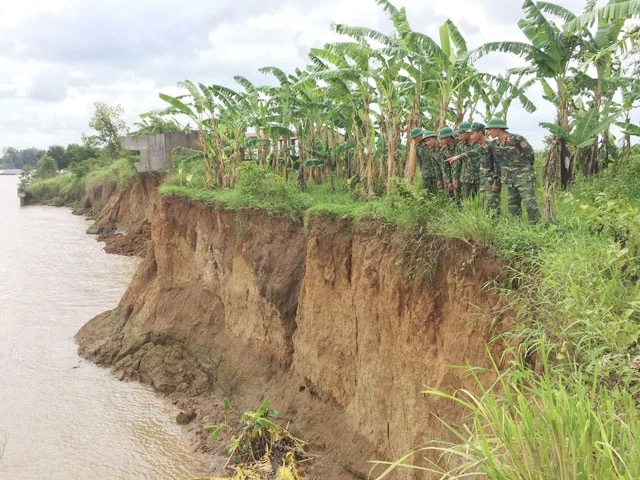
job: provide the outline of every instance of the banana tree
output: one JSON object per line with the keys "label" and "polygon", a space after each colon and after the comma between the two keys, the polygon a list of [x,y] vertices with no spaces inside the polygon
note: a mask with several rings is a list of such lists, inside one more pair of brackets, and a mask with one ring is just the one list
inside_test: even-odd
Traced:
{"label": "banana tree", "polygon": [[351,42],[328,44],[322,49],[311,49],[311,58],[326,60],[333,66],[317,73],[317,78],[330,83],[341,88],[345,96],[355,108],[353,110],[354,137],[358,157],[360,161],[360,177],[364,182],[367,195],[372,196],[374,192],[374,171],[375,141],[376,133],[372,119],[371,107],[373,99],[373,95],[371,82],[373,74],[370,68],[371,49],[365,45]]}
{"label": "banana tree", "polygon": [[[171,105],[178,112],[187,116],[194,121],[197,128],[202,149],[203,162],[205,173],[205,185],[210,188],[214,187],[213,174],[215,166],[213,160],[213,143],[211,135],[209,120],[216,107],[201,89],[206,90],[205,86],[200,83],[200,88],[190,81],[186,80],[177,84],[186,89],[190,95],[183,95],[175,97],[160,93],[159,97],[163,100]],[[224,185],[224,168],[222,171],[218,170],[217,182],[220,186]],[[190,101],[185,102],[182,100],[190,97]]]}
{"label": "banana tree", "polygon": [[[541,84],[544,90],[546,99],[554,103],[556,107],[556,125],[565,131],[569,131],[571,89],[570,66],[580,48],[581,40],[580,35],[567,33],[543,14],[548,13],[568,21],[577,18],[570,11],[558,5],[545,2],[535,3],[531,0],[524,0],[523,9],[525,16],[517,23],[529,42],[490,42],[477,49],[477,54],[481,56],[493,52],[504,52],[514,54],[523,58],[529,62],[529,67],[518,69],[518,73],[524,73],[534,76]],[[562,186],[566,187],[573,177],[573,157],[566,139],[552,133],[553,137],[543,170],[543,176],[547,190],[556,188],[559,176]]]}
{"label": "banana tree", "polygon": [[[401,124],[405,113],[400,106],[400,97],[397,83],[398,77],[405,66],[404,58],[399,55],[385,55],[385,48],[397,46],[397,38],[366,27],[355,27],[343,25],[334,25],[334,30],[338,33],[354,38],[362,47],[364,53],[371,56],[374,64],[372,68],[372,80],[375,84],[377,96],[376,103],[379,111],[378,120],[380,139],[383,140],[381,148],[376,148],[376,151],[387,150],[387,159],[386,178],[382,178],[383,168],[380,169],[381,178],[389,189],[390,180],[396,173],[397,168],[396,161],[396,152],[399,142]],[[374,49],[370,43],[371,39],[383,45],[384,49]]]}

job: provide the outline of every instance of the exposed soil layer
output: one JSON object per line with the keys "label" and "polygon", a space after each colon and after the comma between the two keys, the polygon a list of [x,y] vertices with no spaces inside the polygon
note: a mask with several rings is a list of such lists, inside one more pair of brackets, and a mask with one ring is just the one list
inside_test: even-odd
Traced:
{"label": "exposed soil layer", "polygon": [[98,241],[106,243],[104,248],[107,253],[145,257],[151,236],[151,223],[159,208],[160,196],[157,189],[160,183],[160,177],[149,173],[129,182],[126,188],[118,188],[114,185],[106,184],[97,184],[87,191],[83,207],[73,212],[96,219],[94,223],[86,233],[98,235]]}
{"label": "exposed soil layer", "polygon": [[[189,416],[196,415],[190,426],[204,448],[208,448],[202,427],[221,419],[221,398],[228,397],[236,410],[255,410],[265,398],[271,398],[273,407],[282,411],[281,421],[297,436],[310,442],[314,459],[311,478],[326,479],[368,478],[372,460],[394,460],[431,439],[451,439],[441,420],[458,424],[463,412],[450,402],[421,393],[428,386],[452,392],[460,388],[475,390],[474,381],[456,366],[490,367],[487,349],[499,360],[503,346],[489,341],[499,332],[510,328],[513,318],[501,298],[484,287],[502,274],[488,251],[456,240],[435,238],[410,243],[406,233],[397,232],[371,221],[354,225],[343,219],[313,217],[307,229],[292,219],[270,217],[260,212],[224,212],[174,197],[158,199],[149,188],[116,199],[110,214],[106,206],[96,224],[102,229],[109,225],[131,232],[133,217],[142,218],[150,224],[151,241],[144,258],[118,307],[89,321],[76,335],[81,355],[108,367],[121,379],[141,381],[172,397]],[[150,197],[147,207],[136,210],[126,202],[142,203],[141,193]],[[415,478],[405,470],[388,478]],[[412,245],[411,261],[407,256],[408,245]]]}

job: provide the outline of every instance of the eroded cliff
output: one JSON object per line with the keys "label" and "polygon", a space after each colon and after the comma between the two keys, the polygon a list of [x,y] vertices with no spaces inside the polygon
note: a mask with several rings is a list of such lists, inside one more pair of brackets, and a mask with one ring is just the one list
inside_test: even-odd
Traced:
{"label": "eroded cliff", "polygon": [[323,470],[317,478],[365,478],[370,469],[369,460],[393,460],[433,438],[451,438],[439,419],[456,423],[463,413],[449,402],[421,393],[427,386],[452,391],[461,388],[474,389],[474,381],[454,366],[490,367],[487,348],[499,359],[501,346],[489,341],[513,321],[501,298],[483,287],[501,274],[488,252],[454,239],[429,239],[414,255],[423,256],[424,279],[415,282],[410,279],[406,235],[367,220],[354,225],[345,219],[314,217],[306,229],[293,219],[269,217],[260,212],[225,212],[178,198],[158,200],[151,224],[151,245],[118,307],[91,320],[76,336],[81,354],[114,370],[121,378],[143,381],[165,393],[197,396],[213,391],[239,407],[253,409],[266,397],[272,398],[272,405],[281,410],[293,433],[310,442],[322,459]]}

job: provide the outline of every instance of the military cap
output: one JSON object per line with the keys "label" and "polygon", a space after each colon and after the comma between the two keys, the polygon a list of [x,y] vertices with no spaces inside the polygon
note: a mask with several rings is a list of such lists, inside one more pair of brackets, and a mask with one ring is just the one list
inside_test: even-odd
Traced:
{"label": "military cap", "polygon": [[437,137],[437,134],[434,132],[430,130],[425,130],[427,129],[423,130],[423,138],[426,138]]}
{"label": "military cap", "polygon": [[485,130],[485,125],[481,123],[475,122],[471,125],[471,126],[468,131],[471,132],[484,132]]}
{"label": "military cap", "polygon": [[423,135],[423,130],[420,128],[413,128],[410,132],[410,137],[413,139],[419,136]]}
{"label": "military cap", "polygon": [[462,121],[455,132],[456,134],[468,132],[472,125],[471,122],[466,121]]}
{"label": "military cap", "polygon": [[488,129],[496,128],[497,129],[502,129],[507,130],[508,128],[504,120],[496,117],[495,117],[491,119],[490,119],[486,127]]}
{"label": "military cap", "polygon": [[441,138],[454,137],[455,135],[453,129],[449,127],[443,127],[439,132],[438,137]]}

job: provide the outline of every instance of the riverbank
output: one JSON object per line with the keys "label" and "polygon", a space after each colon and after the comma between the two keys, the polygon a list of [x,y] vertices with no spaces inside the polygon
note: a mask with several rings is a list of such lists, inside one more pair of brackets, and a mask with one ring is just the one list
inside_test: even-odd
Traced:
{"label": "riverbank", "polygon": [[433,238],[426,244],[431,261],[425,276],[415,281],[400,260],[407,257],[407,244],[403,233],[371,220],[356,223],[321,215],[310,218],[307,228],[291,217],[272,217],[258,211],[223,211],[188,199],[158,196],[149,178],[110,199],[97,218],[95,231],[130,232],[133,225],[149,222],[151,242],[143,260],[118,307],[91,320],[76,335],[82,355],[113,370],[119,378],[144,382],[170,396],[183,410],[197,414],[190,428],[204,449],[212,450],[202,428],[221,419],[221,398],[228,398],[237,410],[253,410],[266,398],[271,398],[273,407],[282,411],[281,419],[295,435],[309,441],[315,458],[316,478],[363,478],[370,470],[369,460],[392,460],[424,443],[429,438],[452,439],[440,420],[458,423],[463,411],[452,403],[421,394],[426,385],[449,391],[475,388],[473,379],[450,366],[467,365],[490,369],[487,347],[497,359],[503,351],[499,343],[488,344],[495,335],[510,326],[514,318],[499,295],[482,290],[484,285],[500,279],[501,273],[490,253],[458,240]]}

